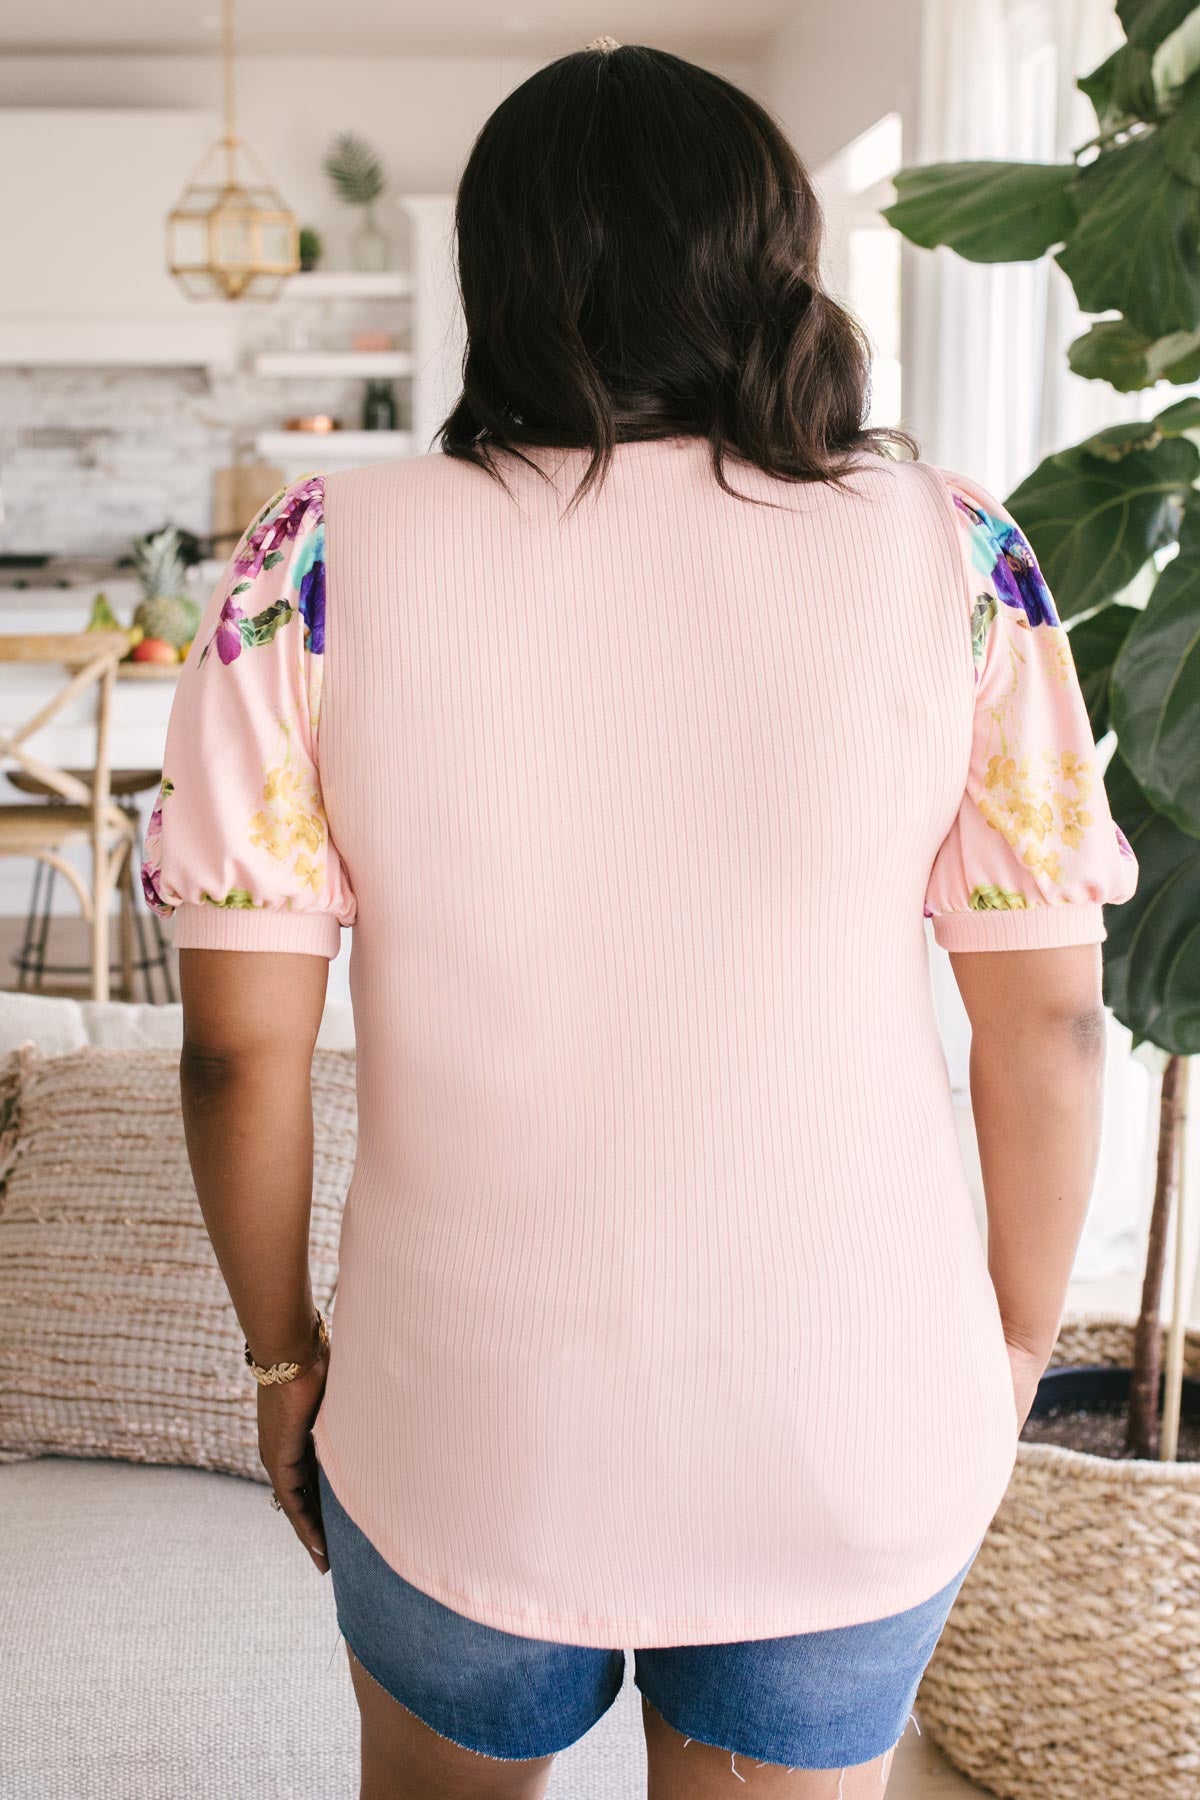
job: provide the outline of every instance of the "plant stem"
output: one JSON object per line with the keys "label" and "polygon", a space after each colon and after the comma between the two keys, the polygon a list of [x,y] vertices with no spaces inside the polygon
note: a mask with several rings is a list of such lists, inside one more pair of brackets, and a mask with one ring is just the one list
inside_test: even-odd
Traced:
{"label": "plant stem", "polygon": [[1177,1140],[1174,1252],[1175,1258],[1172,1313],[1166,1346],[1166,1365],[1159,1452],[1160,1460],[1177,1460],[1182,1399],[1188,1302],[1187,1283],[1187,1190],[1185,1186],[1187,1132],[1187,1101],[1190,1060],[1181,1058],[1181,1074],[1177,1100],[1180,1116]]}
{"label": "plant stem", "polygon": [[1161,1300],[1169,1226],[1178,1180],[1178,1142],[1183,1122],[1182,1057],[1170,1055],[1163,1070],[1160,1095],[1155,1189],[1151,1215],[1141,1304],[1135,1334],[1126,1445],[1131,1454],[1146,1459],[1157,1458],[1159,1442],[1159,1393],[1162,1363]]}

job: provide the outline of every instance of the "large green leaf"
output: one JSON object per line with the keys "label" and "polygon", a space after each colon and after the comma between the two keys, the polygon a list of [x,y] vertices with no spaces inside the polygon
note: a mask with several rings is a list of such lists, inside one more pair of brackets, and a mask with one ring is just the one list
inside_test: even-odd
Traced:
{"label": "large green leaf", "polygon": [[1153,49],[1181,25],[1195,9],[1196,0],[1117,0],[1116,11],[1128,41]]}
{"label": "large green leaf", "polygon": [[1152,119],[1158,109],[1153,77],[1153,54],[1148,48],[1126,44],[1118,48],[1091,74],[1079,79],[1076,84],[1090,101],[1096,114],[1099,131],[1106,133],[1132,121]]}
{"label": "large green leaf", "polygon": [[1076,83],[1093,103],[1101,132],[1108,132],[1135,119],[1152,120],[1200,67],[1200,11],[1194,0],[1133,0],[1117,9],[1127,19],[1128,41],[1116,49],[1094,72]]}
{"label": "large green leaf", "polygon": [[1183,385],[1200,379],[1200,333],[1174,333],[1154,341],[1123,319],[1099,321],[1068,347],[1068,362],[1073,371],[1087,379],[1103,379],[1123,393],[1149,387],[1160,379]]}
{"label": "large green leaf", "polygon": [[1154,423],[1163,436],[1179,436],[1200,431],[1200,396],[1191,395],[1171,404],[1155,417]]}
{"label": "large green leaf", "polygon": [[1200,153],[1197,149],[1200,121],[1200,82],[1191,81],[1167,124],[1106,150],[1077,171],[1070,188],[1079,217],[1069,239],[1055,257],[1071,282],[1082,310],[1092,312],[1117,310],[1151,339],[1200,329],[1200,260],[1196,248],[1200,230]]}
{"label": "large green leaf", "polygon": [[1200,838],[1200,492],[1192,492],[1185,505],[1178,553],[1167,565],[1155,585],[1148,604],[1130,630],[1113,666],[1110,710],[1123,756],[1152,804],[1182,830]]}
{"label": "large green leaf", "polygon": [[1110,727],[1109,687],[1113,663],[1130,628],[1141,615],[1141,608],[1112,603],[1072,625],[1069,631],[1069,639],[1074,663],[1085,701],[1094,737],[1100,739]]}
{"label": "large green leaf", "polygon": [[1200,451],[1186,438],[1170,438],[1147,450],[1134,451],[1115,461],[1103,460],[1078,445],[1047,457],[1007,498],[1006,504],[1029,539],[1063,619],[1089,610],[1127,587],[1157,548],[1175,539],[1183,497],[1200,474]]}
{"label": "large green leaf", "polygon": [[1129,902],[1105,909],[1104,998],[1137,1041],[1148,1040],[1171,1054],[1200,1054],[1200,840],[1183,833],[1151,806],[1119,752],[1106,769],[1105,784],[1111,807],[1140,863],[1137,890]]}
{"label": "large green leaf", "polygon": [[1076,179],[1073,165],[995,162],[936,163],[902,170],[896,177],[897,199],[882,215],[909,240],[928,249],[944,243],[968,260],[983,262],[1031,261],[1067,239],[1076,219],[1069,192]]}
{"label": "large green leaf", "polygon": [[1084,440],[1080,447],[1086,454],[1107,462],[1122,462],[1133,453],[1151,451],[1161,443],[1164,433],[1156,421],[1151,419],[1124,422],[1103,428]]}

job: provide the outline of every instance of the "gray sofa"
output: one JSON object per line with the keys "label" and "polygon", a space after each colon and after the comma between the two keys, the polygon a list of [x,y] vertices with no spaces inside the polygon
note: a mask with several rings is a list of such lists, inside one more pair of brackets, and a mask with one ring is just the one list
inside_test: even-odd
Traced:
{"label": "gray sofa", "polygon": [[[318,1575],[257,1483],[200,1471],[48,1458],[0,1467],[0,1584],[6,1628],[0,1643],[6,1726],[0,1734],[0,1793],[8,1800],[353,1800],[357,1793],[357,1715],[334,1611],[330,1578]],[[549,1791],[554,1800],[631,1800],[645,1789],[640,1710],[630,1673],[617,1703],[592,1731],[558,1760]]]}

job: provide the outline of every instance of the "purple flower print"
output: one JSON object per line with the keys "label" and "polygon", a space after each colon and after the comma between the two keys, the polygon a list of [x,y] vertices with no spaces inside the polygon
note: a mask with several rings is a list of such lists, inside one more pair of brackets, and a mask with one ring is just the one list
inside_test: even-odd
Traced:
{"label": "purple flower print", "polygon": [[1014,609],[1023,611],[1030,626],[1061,624],[1053,600],[1029,543],[1016,525],[990,514],[976,503],[955,492],[953,499],[972,526],[974,561],[988,576],[996,595],[1002,603]]}
{"label": "purple flower print", "polygon": [[282,545],[294,538],[301,530],[311,502],[315,500],[319,505],[323,496],[323,477],[313,476],[284,491],[283,504],[276,510],[271,505],[251,533],[236,560],[235,566],[240,576],[254,578],[270,558],[279,559]]}
{"label": "purple flower print", "polygon": [[141,869],[141,879],[143,895],[149,907],[157,913],[167,914],[172,910],[167,906],[158,885],[159,871],[151,866],[149,862],[143,862]]}
{"label": "purple flower print", "polygon": [[325,608],[325,563],[323,558],[317,558],[302,578],[299,590],[299,610],[306,628],[306,646],[312,654],[322,655],[324,650]]}
{"label": "purple flower print", "polygon": [[163,806],[165,799],[174,792],[174,783],[164,776],[146,830],[144,844],[144,858],[140,870],[143,893],[150,908],[163,916],[169,916],[172,910],[162,892],[160,883],[161,869]]}
{"label": "purple flower print", "polygon": [[1120,826],[1114,822],[1114,830],[1118,847],[1120,854],[1128,858],[1134,858],[1134,852]]}
{"label": "purple flower print", "polygon": [[243,643],[241,622],[246,616],[242,609],[235,604],[232,598],[227,598],[222,607],[212,641],[215,645],[222,664],[228,665],[240,655]]}

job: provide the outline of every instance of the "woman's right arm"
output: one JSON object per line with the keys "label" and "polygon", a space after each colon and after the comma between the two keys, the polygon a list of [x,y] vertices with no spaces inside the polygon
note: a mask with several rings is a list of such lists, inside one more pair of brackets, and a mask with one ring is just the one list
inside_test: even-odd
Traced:
{"label": "woman's right arm", "polygon": [[1105,1043],[1102,973],[1103,907],[1129,899],[1139,878],[1136,859],[1112,815],[1067,634],[1027,540],[1001,503],[976,485],[943,471],[956,525],[975,679],[974,726],[965,793],[931,871],[925,901],[936,941],[947,950],[972,1028],[970,1083],[988,1216],[988,1260],[1012,1362],[1018,1414],[1023,1422],[1057,1337],[1066,1290],[1095,1175],[1099,1146]]}

